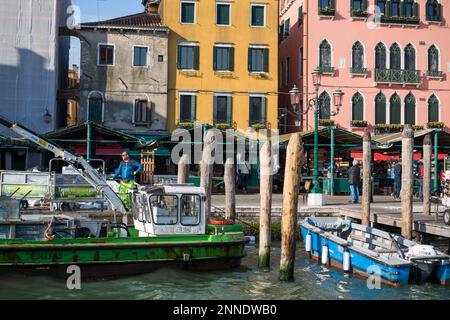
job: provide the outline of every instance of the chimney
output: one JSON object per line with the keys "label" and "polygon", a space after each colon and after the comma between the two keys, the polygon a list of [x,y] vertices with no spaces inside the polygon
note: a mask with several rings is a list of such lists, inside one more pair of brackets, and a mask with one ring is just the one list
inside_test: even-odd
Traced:
{"label": "chimney", "polygon": [[159,9],[160,0],[143,0],[143,5],[145,5],[145,9],[147,13],[158,13]]}

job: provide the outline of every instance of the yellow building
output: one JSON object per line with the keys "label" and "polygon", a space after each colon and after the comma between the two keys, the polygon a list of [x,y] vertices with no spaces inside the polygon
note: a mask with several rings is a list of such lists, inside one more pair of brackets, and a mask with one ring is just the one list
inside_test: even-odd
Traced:
{"label": "yellow building", "polygon": [[147,10],[151,11],[158,10],[166,27],[170,28],[169,43],[169,67],[168,130],[172,131],[179,125],[188,126],[194,122],[214,124],[220,127],[232,126],[242,130],[247,130],[249,126],[277,129],[278,49],[278,0],[144,0],[147,4]]}

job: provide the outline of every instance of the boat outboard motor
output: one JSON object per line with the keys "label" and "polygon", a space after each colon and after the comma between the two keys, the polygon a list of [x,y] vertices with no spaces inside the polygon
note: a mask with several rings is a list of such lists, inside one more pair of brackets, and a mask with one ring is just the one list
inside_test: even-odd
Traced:
{"label": "boat outboard motor", "polygon": [[[435,264],[432,258],[438,254],[433,246],[429,245],[421,245],[417,245],[411,246],[405,256],[405,258],[413,263],[415,267],[415,277],[417,281],[422,282],[426,281],[434,270],[435,268]],[[428,256],[431,259],[427,259]]]}

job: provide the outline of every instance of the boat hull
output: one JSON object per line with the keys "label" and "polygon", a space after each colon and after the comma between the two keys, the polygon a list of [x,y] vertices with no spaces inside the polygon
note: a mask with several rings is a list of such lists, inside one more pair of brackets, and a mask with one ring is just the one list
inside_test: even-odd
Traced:
{"label": "boat hull", "polygon": [[379,274],[381,282],[393,286],[408,284],[410,275],[411,267],[407,265],[393,266],[382,263],[355,250],[351,246],[345,247],[329,239],[318,233],[308,229],[303,224],[300,229],[304,240],[308,233],[312,236],[310,257],[315,260],[320,261],[324,244],[328,247],[328,265],[343,270],[344,253],[347,249],[350,254],[350,268],[349,272],[366,277],[373,277]]}
{"label": "boat hull", "polygon": [[236,234],[166,237],[99,239],[67,239],[47,242],[7,241],[0,242],[0,272],[21,271],[44,274],[66,274],[67,267],[73,265],[79,266],[83,277],[99,277],[117,276],[129,274],[145,273],[161,267],[170,266],[199,270],[223,269],[237,267],[244,256],[245,239],[243,234]]}
{"label": "boat hull", "polygon": [[435,275],[435,279],[440,283],[443,285],[449,285],[450,283],[450,264],[443,264],[441,265],[436,267]]}

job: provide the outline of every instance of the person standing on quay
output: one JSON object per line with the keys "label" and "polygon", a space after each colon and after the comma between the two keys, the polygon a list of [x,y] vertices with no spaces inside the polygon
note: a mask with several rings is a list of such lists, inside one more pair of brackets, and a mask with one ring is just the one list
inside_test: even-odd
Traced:
{"label": "person standing on quay", "polygon": [[394,175],[394,191],[392,195],[394,199],[399,200],[400,198],[401,185],[402,175],[402,170],[401,161],[400,161],[395,164],[393,169]]}
{"label": "person standing on quay", "polygon": [[359,166],[358,160],[355,159],[353,162],[353,166],[348,170],[348,180],[350,188],[351,196],[351,202],[354,203],[359,203],[359,188],[361,180],[361,170]]}

